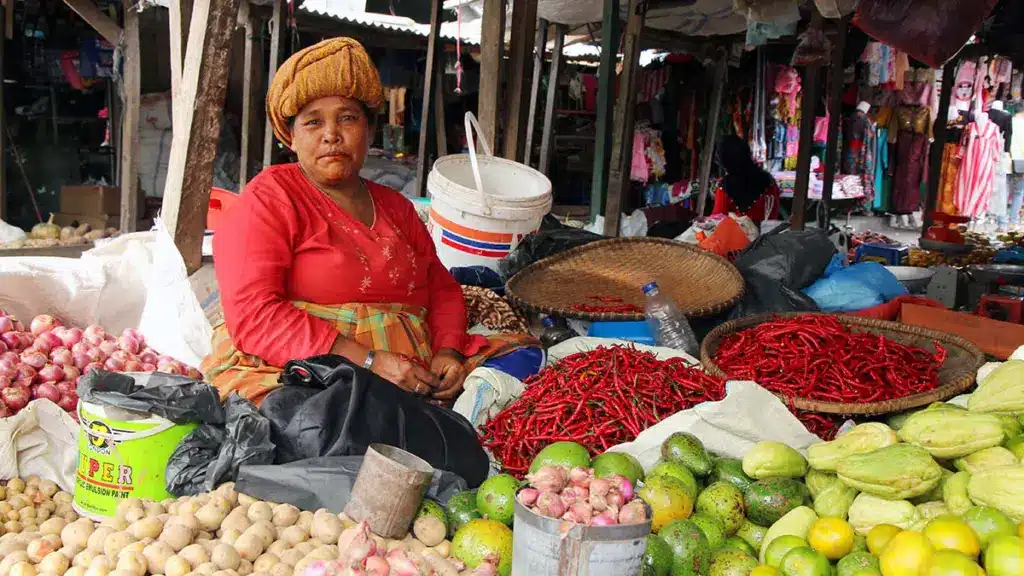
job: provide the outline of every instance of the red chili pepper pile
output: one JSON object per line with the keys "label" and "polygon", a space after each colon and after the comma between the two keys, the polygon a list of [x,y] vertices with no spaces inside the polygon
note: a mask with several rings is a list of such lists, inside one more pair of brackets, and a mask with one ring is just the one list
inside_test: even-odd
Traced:
{"label": "red chili pepper pile", "polygon": [[534,457],[546,445],[559,441],[572,441],[583,445],[593,454],[601,453],[610,447],[636,438],[640,432],[670,415],[705,401],[719,401],[725,396],[724,381],[690,367],[682,359],[658,360],[653,354],[626,347],[610,347],[571,355],[528,380],[523,395],[492,418],[481,430],[481,441],[510,473],[525,473]]}
{"label": "red chili pepper pile", "polygon": [[896,399],[934,389],[938,384],[938,371],[946,357],[946,351],[938,342],[934,343],[936,352],[901,344],[877,334],[852,331],[833,317],[825,315],[804,315],[793,318],[771,321],[727,336],[714,356],[714,363],[731,378],[751,380],[772,391],[784,396],[845,403],[863,403]]}
{"label": "red chili pepper pile", "polygon": [[589,299],[595,300],[602,303],[601,305],[581,304],[572,305],[570,309],[574,311],[596,313],[644,313],[644,308],[631,304],[626,304],[622,298],[607,296],[585,296]]}

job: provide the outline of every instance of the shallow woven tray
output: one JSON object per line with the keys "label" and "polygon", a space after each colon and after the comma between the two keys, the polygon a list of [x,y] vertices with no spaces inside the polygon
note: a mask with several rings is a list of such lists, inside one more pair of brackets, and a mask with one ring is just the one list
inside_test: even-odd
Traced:
{"label": "shallow woven tray", "polygon": [[[930,391],[901,398],[877,402],[844,404],[796,397],[783,400],[793,408],[822,413],[845,415],[876,415],[900,412],[947,400],[964,392],[972,386],[977,372],[984,362],[984,354],[973,343],[959,336],[925,328],[900,323],[840,314],[836,316],[841,323],[858,331],[865,331],[882,335],[898,343],[915,346],[934,351],[933,342],[938,341],[947,350],[947,357],[939,371],[939,386]],[[751,316],[727,322],[713,329],[703,341],[701,348],[701,361],[708,373],[721,377],[728,377],[711,359],[726,336],[776,318],[784,318],[800,315],[795,313]]]}
{"label": "shallow woven tray", "polygon": [[617,238],[594,242],[568,250],[530,265],[511,278],[506,285],[506,296],[512,306],[532,312],[593,321],[637,321],[645,319],[643,313],[599,313],[575,311],[571,306],[583,304],[600,306],[601,302],[587,297],[596,296],[620,298],[623,303],[643,307],[645,302],[642,286],[656,280],[662,293],[671,296],[681,311],[687,316],[696,317],[711,315],[731,307],[743,295],[744,281],[738,270],[725,259],[703,249],[670,240],[654,238]]}

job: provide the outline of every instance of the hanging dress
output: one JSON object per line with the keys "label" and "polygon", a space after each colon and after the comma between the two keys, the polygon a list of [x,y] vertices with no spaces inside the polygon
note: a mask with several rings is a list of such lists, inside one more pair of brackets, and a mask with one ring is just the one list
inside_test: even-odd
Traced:
{"label": "hanging dress", "polygon": [[959,170],[955,202],[957,210],[961,215],[976,218],[986,212],[993,189],[995,171],[1003,145],[998,127],[988,119],[987,114],[979,113],[964,132],[963,156]]}

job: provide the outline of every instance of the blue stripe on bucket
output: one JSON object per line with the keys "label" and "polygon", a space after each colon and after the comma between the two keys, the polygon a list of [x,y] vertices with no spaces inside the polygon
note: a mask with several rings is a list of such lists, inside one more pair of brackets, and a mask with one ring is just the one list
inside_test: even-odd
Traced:
{"label": "blue stripe on bucket", "polygon": [[446,229],[442,229],[442,236],[448,239],[468,246],[486,250],[498,250],[509,251],[511,248],[511,244],[507,243],[492,243],[473,240],[460,236]]}

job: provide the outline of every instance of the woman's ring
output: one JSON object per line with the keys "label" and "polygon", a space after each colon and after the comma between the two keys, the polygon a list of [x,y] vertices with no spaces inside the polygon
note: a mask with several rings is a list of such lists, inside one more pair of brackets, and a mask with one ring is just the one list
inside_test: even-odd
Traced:
{"label": "woman's ring", "polygon": [[419,394],[419,389],[421,385],[421,383],[417,383],[414,389],[414,393]]}

